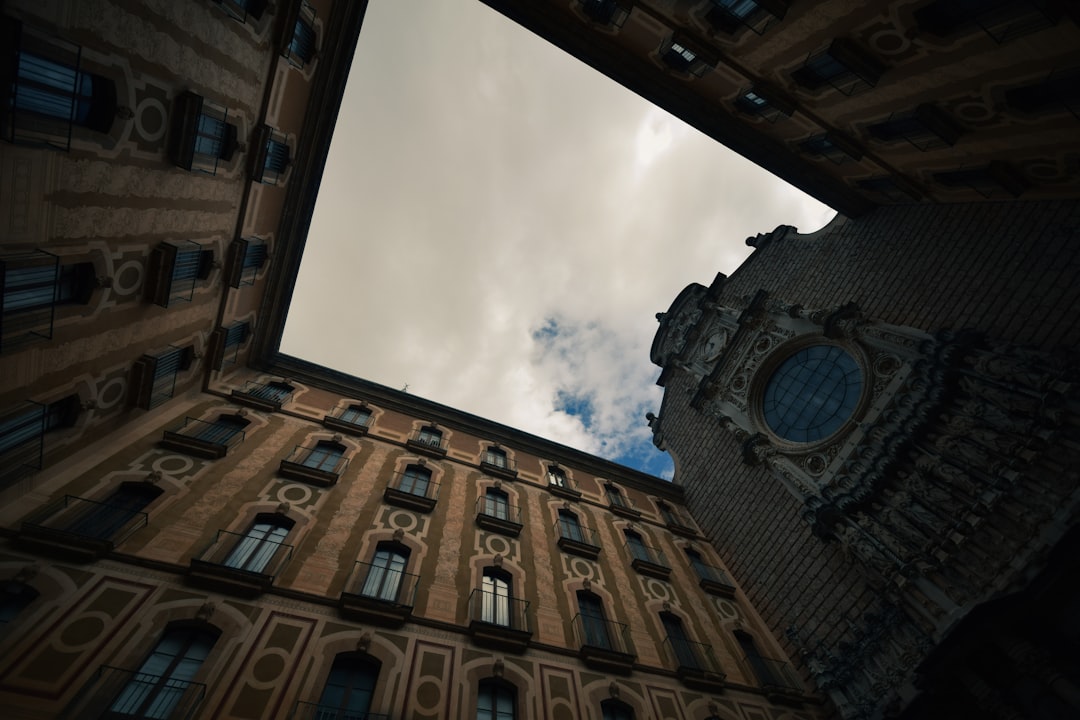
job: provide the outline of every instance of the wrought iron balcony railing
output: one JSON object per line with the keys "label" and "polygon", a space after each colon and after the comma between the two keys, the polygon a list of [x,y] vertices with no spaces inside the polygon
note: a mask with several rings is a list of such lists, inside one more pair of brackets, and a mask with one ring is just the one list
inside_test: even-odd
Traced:
{"label": "wrought iron balcony railing", "polygon": [[384,499],[387,503],[421,512],[430,512],[436,506],[439,490],[439,483],[431,480],[429,476],[415,474],[407,471],[395,473],[384,492]]}
{"label": "wrought iron balcony railing", "polygon": [[323,423],[326,427],[353,435],[363,435],[367,433],[371,425],[372,417],[371,413],[366,407],[356,406],[350,406],[336,410],[329,414],[324,416]]}
{"label": "wrought iron balcony railing", "polygon": [[635,504],[620,492],[616,492],[606,491],[606,495],[609,509],[616,514],[633,519],[641,518],[641,511],[636,508]]}
{"label": "wrought iron balcony railing", "polygon": [[736,592],[736,586],[724,570],[703,563],[695,560],[693,567],[699,578],[699,584],[702,589],[711,594],[723,597],[733,597]]}
{"label": "wrought iron balcony railing", "polygon": [[678,676],[689,687],[710,692],[718,692],[723,686],[726,676],[716,658],[711,646],[679,637],[673,637],[669,635],[664,642],[665,649],[676,668]]}
{"label": "wrought iron balcony railing", "polygon": [[564,474],[549,472],[547,477],[548,481],[547,489],[553,494],[569,499],[576,500],[580,498],[582,494],[570,478]]}
{"label": "wrought iron balcony railing", "polygon": [[0,417],[0,425],[3,429],[0,437],[0,489],[13,485],[41,469],[42,465],[47,408],[43,404],[27,401],[12,407]]}
{"label": "wrought iron balcony railing", "polygon": [[480,465],[481,470],[488,474],[507,479],[516,479],[518,475],[518,471],[514,460],[503,455],[487,451],[481,456]]}
{"label": "wrought iron balcony railing", "polygon": [[279,467],[279,473],[285,477],[324,487],[335,484],[348,465],[350,460],[334,450],[319,446],[296,446],[287,458],[282,460]]}
{"label": "wrought iron balcony railing", "polygon": [[446,456],[446,442],[440,434],[436,434],[425,429],[421,429],[410,436],[406,442],[407,446],[419,452],[438,457]]}
{"label": "wrought iron balcony railing", "polygon": [[186,417],[183,422],[164,432],[162,445],[168,448],[211,459],[223,457],[230,449],[245,440],[245,433],[238,424],[220,418],[214,421],[207,421]]}
{"label": "wrought iron balcony railing", "polygon": [[278,382],[263,383],[253,382],[248,382],[240,389],[233,389],[232,394],[234,401],[252,407],[269,412],[279,411],[284,403],[288,402],[293,393],[292,387],[286,383]]}
{"label": "wrought iron balcony railing", "polygon": [[482,496],[477,499],[476,506],[476,524],[485,529],[516,537],[518,536],[522,528],[520,507],[501,499],[488,496]]}
{"label": "wrought iron balcony railing", "polygon": [[341,595],[339,605],[344,616],[395,627],[402,625],[411,614],[420,580],[419,576],[391,566],[378,565],[357,561]]}
{"label": "wrought iron balcony railing", "polygon": [[292,545],[278,542],[268,533],[255,534],[251,533],[243,534],[219,530],[215,539],[202,553],[191,559],[189,575],[201,584],[223,590],[246,595],[255,595],[269,589],[291,558],[294,550]]}
{"label": "wrought iron balcony railing", "polygon": [[31,542],[34,546],[53,550],[82,559],[89,560],[111,550],[149,522],[147,513],[121,505],[105,503],[70,495],[65,495],[42,509],[23,522],[19,540]]}
{"label": "wrought iron balcony railing", "polygon": [[627,541],[625,547],[632,560],[631,564],[634,569],[641,574],[667,580],[670,574],[670,566],[663,551],[638,541]]}
{"label": "wrought iron balcony railing", "polygon": [[756,679],[767,694],[783,696],[801,696],[803,692],[802,685],[796,673],[788,662],[754,654],[749,654],[742,657],[740,662],[747,675]]}
{"label": "wrought iron balcony railing", "polygon": [[390,720],[391,716],[387,714],[368,712],[360,712],[339,706],[298,701],[288,716],[289,720]]}
{"label": "wrought iron balcony railing", "polygon": [[586,664],[597,669],[624,674],[631,672],[636,653],[630,638],[630,629],[628,625],[594,616],[579,613],[572,620],[573,634],[580,651],[580,656]]}
{"label": "wrought iron balcony railing", "polygon": [[81,720],[85,718],[158,718],[173,720],[188,720],[197,716],[197,711],[205,695],[206,688],[204,684],[165,676],[154,675],[138,671],[102,665],[61,713],[63,720]]}
{"label": "wrought iron balcony railing", "polygon": [[39,250],[0,257],[0,353],[14,351],[29,343],[52,338],[57,285],[60,269],[58,256]]}
{"label": "wrought iron balcony railing", "polygon": [[563,551],[593,559],[597,558],[601,549],[596,531],[578,522],[573,522],[561,517],[555,524],[554,528],[557,539],[557,545]]}
{"label": "wrought iron balcony railing", "polygon": [[525,650],[532,635],[528,617],[529,602],[480,588],[476,588],[471,592],[468,603],[469,611],[469,629],[475,641],[479,644],[517,651]]}

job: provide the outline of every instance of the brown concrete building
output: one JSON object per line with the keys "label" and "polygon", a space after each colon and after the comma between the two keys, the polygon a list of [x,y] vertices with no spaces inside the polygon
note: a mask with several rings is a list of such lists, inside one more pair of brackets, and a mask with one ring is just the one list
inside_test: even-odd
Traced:
{"label": "brown concrete building", "polygon": [[[813,237],[782,229],[754,240],[758,251],[732,278],[686,289],[662,322],[654,351],[667,393],[653,432],[677,460],[674,485],[466,414],[280,355],[277,348],[366,2],[303,1],[8,2],[3,5],[0,125],[0,529],[0,704],[7,717],[351,717],[770,718],[971,715],[1066,717],[1078,707],[1069,585],[1076,503],[1076,291],[1078,35],[1073,5],[1037,2],[674,2],[639,0],[483,1],[845,214]],[[773,377],[798,376],[802,354],[825,354],[840,394],[828,423],[786,422]]]}

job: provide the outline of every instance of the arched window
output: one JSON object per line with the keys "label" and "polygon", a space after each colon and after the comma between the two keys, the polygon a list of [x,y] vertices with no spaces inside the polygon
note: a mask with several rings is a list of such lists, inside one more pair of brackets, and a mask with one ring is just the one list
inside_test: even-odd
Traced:
{"label": "arched window", "polygon": [[305,458],[302,464],[306,467],[324,471],[334,472],[338,466],[344,454],[346,447],[336,442],[323,440],[318,442]]}
{"label": "arched window", "polygon": [[630,530],[623,530],[627,541],[627,546],[633,558],[639,560],[646,562],[655,562],[650,551],[639,534]]}
{"label": "arched window", "polygon": [[344,422],[359,426],[364,426],[368,425],[372,414],[370,409],[354,404],[346,408],[341,414],[340,419]]}
{"label": "arched window", "polygon": [[422,444],[437,448],[441,448],[442,444],[442,431],[432,426],[425,426],[418,432],[417,441]]}
{"label": "arched window", "polygon": [[70,520],[64,529],[73,534],[101,540],[108,540],[115,535],[140,512],[163,493],[161,489],[149,483],[143,482],[125,482],[103,501],[86,505],[86,510]]}
{"label": "arched window", "polygon": [[511,603],[512,597],[512,580],[509,574],[497,568],[491,567],[484,569],[482,580],[482,597],[481,620],[488,623],[509,627],[512,625]]}
{"label": "arched window", "polygon": [[315,713],[311,717],[321,720],[347,720],[353,718],[361,719],[367,717],[371,707],[373,694],[381,666],[377,660],[365,654],[356,652],[345,652],[336,656],[326,681]]}
{"label": "arched window", "polygon": [[499,468],[508,468],[507,453],[500,448],[490,446],[486,451],[484,461],[486,463]]}
{"label": "arched window", "polygon": [[667,504],[661,501],[657,501],[657,506],[662,517],[665,523],[669,525],[683,525],[680,516]]}
{"label": "arched window", "polygon": [[584,542],[584,536],[577,516],[573,513],[567,510],[559,510],[558,513],[561,537],[578,542]]}
{"label": "arched window", "polygon": [[426,497],[430,483],[431,471],[424,467],[417,465],[409,465],[402,475],[399,489],[403,492],[424,497]]}
{"label": "arched window", "polygon": [[622,507],[628,507],[627,502],[620,489],[610,484],[605,484],[605,493],[609,503],[611,506]]}
{"label": "arched window", "polygon": [[617,700],[611,699],[601,702],[602,720],[634,720],[634,713],[632,708],[627,704]]}
{"label": "arched window", "polygon": [[582,629],[584,634],[583,641],[585,645],[607,649],[612,648],[608,625],[604,611],[602,601],[600,597],[588,591],[577,591],[577,598]]}
{"label": "arched window", "polygon": [[505,492],[495,488],[489,488],[485,491],[484,502],[484,514],[501,519],[505,520],[509,519],[510,510],[509,497]]}
{"label": "arched window", "polygon": [[686,547],[685,552],[690,563],[695,572],[701,580],[715,581],[720,581],[721,579],[712,567],[706,564],[698,552]]}
{"label": "arched window", "polygon": [[549,466],[547,475],[549,484],[557,487],[564,488],[568,487],[568,481],[565,472],[558,468],[553,466]]}
{"label": "arched window", "polygon": [[220,634],[217,629],[207,625],[177,624],[168,627],[154,649],[141,665],[138,672],[133,674],[111,705],[109,716],[148,718],[168,718],[186,693],[190,685]]}
{"label": "arched window", "polygon": [[280,549],[281,545],[293,526],[293,521],[281,515],[260,515],[233,548],[224,562],[224,566],[255,573],[262,573]]}
{"label": "arched window", "polygon": [[403,588],[402,580],[408,563],[409,549],[398,543],[385,542],[378,545],[361,591],[364,596],[396,603]]}
{"label": "arched window", "polygon": [[9,580],[0,583],[0,626],[8,623],[39,596],[38,591],[31,586],[18,580]]}
{"label": "arched window", "polygon": [[671,649],[680,668],[701,669],[701,663],[697,655],[695,644],[687,635],[681,619],[672,613],[668,612],[660,612],[660,618],[663,626]]}
{"label": "arched window", "polygon": [[477,714],[477,720],[513,720],[516,716],[516,688],[507,682],[493,678],[480,681],[478,689]]}
{"label": "arched window", "polygon": [[770,662],[760,654],[753,637],[744,631],[737,630],[733,633],[745,656],[747,662],[752,669],[760,684],[764,686],[773,686],[782,684],[770,666]]}

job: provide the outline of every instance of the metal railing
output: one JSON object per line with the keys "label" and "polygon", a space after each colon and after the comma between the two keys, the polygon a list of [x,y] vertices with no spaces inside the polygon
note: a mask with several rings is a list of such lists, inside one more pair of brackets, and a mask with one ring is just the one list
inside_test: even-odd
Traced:
{"label": "metal railing", "polygon": [[705,674],[715,675],[723,677],[724,673],[710,645],[696,642],[685,638],[668,636],[664,640],[665,649],[672,661],[679,670]]}
{"label": "metal railing", "polygon": [[529,602],[524,600],[477,588],[470,593],[468,604],[470,622],[476,622],[522,632],[530,632],[527,613]]}
{"label": "metal railing", "polygon": [[[82,95],[86,91],[81,70],[81,47],[48,34],[22,22],[5,18],[5,24],[11,24],[13,30],[6,39],[14,40],[10,50],[15,66],[8,80],[10,95],[5,100],[6,120],[4,124],[4,139],[12,143],[52,147],[64,151],[70,150],[72,127],[80,108],[89,112],[83,123],[100,128],[102,111]],[[103,108],[115,114],[115,101],[111,108]],[[90,80],[96,87],[96,77]]]}
{"label": "metal railing", "polygon": [[74,541],[85,540],[110,543],[114,546],[120,543],[136,531],[148,524],[148,514],[128,507],[101,502],[70,495],[66,495],[47,506],[23,522],[24,528],[32,529],[39,535],[49,535]]}
{"label": "metal railing", "polygon": [[724,570],[704,563],[699,561],[693,561],[692,566],[701,581],[727,587],[734,591],[735,587],[734,583]]}
{"label": "metal railing", "polygon": [[361,712],[330,705],[298,701],[288,716],[289,720],[390,720],[390,715],[386,714],[367,712]]}
{"label": "metal railing", "polygon": [[408,439],[409,442],[438,450],[446,450],[445,439],[440,435],[436,435],[428,431],[421,429],[411,435]]}
{"label": "metal railing", "polygon": [[481,465],[485,467],[492,468],[506,472],[517,472],[516,461],[506,456],[486,451],[481,458]]}
{"label": "metal railing", "polygon": [[798,694],[802,692],[802,685],[789,662],[774,659],[755,654],[747,654],[740,659],[740,663],[748,677],[756,678],[763,688]]}
{"label": "metal railing", "polygon": [[439,494],[439,483],[432,480],[428,477],[410,475],[407,470],[394,473],[388,486],[392,490],[411,495],[436,501]]}
{"label": "metal railing", "polygon": [[589,648],[628,655],[636,654],[630,639],[629,626],[625,624],[579,613],[571,620],[576,644],[583,649]]}
{"label": "metal railing", "polygon": [[155,356],[149,356],[153,361],[154,369],[151,381],[148,405],[148,409],[155,408],[174,396],[175,388],[175,382],[184,360],[184,348],[170,345],[169,349]]}
{"label": "metal railing", "polygon": [[356,561],[342,595],[360,598],[395,606],[409,608],[413,607],[420,576],[389,567]]}
{"label": "metal railing", "polygon": [[183,422],[164,432],[166,437],[173,435],[198,441],[212,445],[217,445],[230,448],[242,442],[247,434],[236,424],[219,420],[210,422],[190,417],[186,417]]}
{"label": "metal railing", "polygon": [[578,522],[573,522],[560,518],[555,524],[555,532],[560,539],[583,544],[599,547],[599,541],[597,532],[589,527]]}
{"label": "metal railing", "polygon": [[315,446],[313,447],[297,445],[284,462],[305,468],[338,475],[342,474],[349,464],[349,459],[344,457],[339,453],[329,451],[324,447]]}
{"label": "metal railing", "polygon": [[163,274],[168,276],[159,278],[160,283],[168,283],[168,290],[163,306],[168,307],[175,301],[191,302],[193,296],[196,283],[199,278],[200,265],[202,261],[202,246],[192,241],[165,241],[159,248],[160,252],[168,256],[171,261],[165,266]]}
{"label": "metal railing", "polygon": [[264,402],[273,403],[280,405],[288,401],[291,397],[294,391],[291,386],[287,386],[283,383],[260,383],[248,380],[242,388],[234,391],[234,393],[248,396]]}
{"label": "metal railing", "polygon": [[203,683],[193,682],[126,669],[101,665],[61,714],[65,720],[81,720],[85,718],[113,717],[166,718],[170,720],[187,720],[196,716],[196,712],[205,695],[206,687]]}
{"label": "metal railing", "polygon": [[359,427],[370,427],[372,416],[371,412],[361,413],[353,406],[342,408],[331,413],[330,417],[342,422]]}
{"label": "metal railing", "polygon": [[3,449],[0,453],[0,489],[12,485],[35,472],[41,468],[46,427],[46,405],[27,401],[14,406],[0,418],[0,425],[3,429],[2,442]]}
{"label": "metal railing", "polygon": [[482,515],[504,521],[516,523],[520,523],[520,507],[516,505],[511,504],[507,501],[490,497],[485,495],[478,498],[476,504],[476,511],[478,515]]}
{"label": "metal railing", "polygon": [[205,564],[216,566],[228,574],[235,574],[239,576],[257,576],[273,579],[280,573],[291,558],[294,549],[292,545],[278,542],[268,534],[258,535],[250,533],[242,534],[224,530],[219,530],[215,539],[196,559]]}
{"label": "metal railing", "polygon": [[0,256],[0,353],[14,350],[28,343],[52,338],[56,295],[60,269],[58,256],[40,250],[30,252]]}
{"label": "metal railing", "polygon": [[632,559],[666,568],[670,567],[667,561],[666,555],[658,548],[647,545],[640,541],[635,542],[629,540],[625,543],[625,547]]}

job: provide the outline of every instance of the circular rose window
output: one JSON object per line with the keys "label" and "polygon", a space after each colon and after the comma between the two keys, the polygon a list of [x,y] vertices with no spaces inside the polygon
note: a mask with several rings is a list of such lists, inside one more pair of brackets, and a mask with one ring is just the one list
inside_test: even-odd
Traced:
{"label": "circular rose window", "polygon": [[855,359],[841,348],[833,345],[814,345],[802,349],[786,359],[769,378],[764,394],[762,408],[765,420],[771,430],[780,437],[793,442],[810,443],[824,439],[836,432],[852,415],[858,404],[862,389],[862,375]]}

